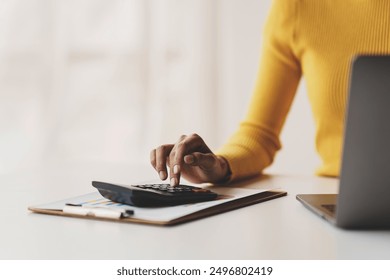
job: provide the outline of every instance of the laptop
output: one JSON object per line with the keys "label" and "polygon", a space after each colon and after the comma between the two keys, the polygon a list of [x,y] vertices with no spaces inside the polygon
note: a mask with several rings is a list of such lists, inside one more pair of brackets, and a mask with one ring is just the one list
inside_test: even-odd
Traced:
{"label": "laptop", "polygon": [[345,228],[390,228],[390,56],[359,56],[353,61],[345,128],[344,133],[344,142],[339,187],[339,194],[303,194],[297,195],[297,199],[306,207],[338,227]]}

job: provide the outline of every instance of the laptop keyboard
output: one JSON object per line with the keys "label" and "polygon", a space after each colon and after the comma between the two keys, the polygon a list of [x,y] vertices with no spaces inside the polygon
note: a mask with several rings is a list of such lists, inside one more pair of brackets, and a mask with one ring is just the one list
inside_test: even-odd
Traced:
{"label": "laptop keyboard", "polygon": [[321,206],[326,209],[332,213],[335,213],[336,209],[336,205],[334,204],[325,204],[321,205]]}

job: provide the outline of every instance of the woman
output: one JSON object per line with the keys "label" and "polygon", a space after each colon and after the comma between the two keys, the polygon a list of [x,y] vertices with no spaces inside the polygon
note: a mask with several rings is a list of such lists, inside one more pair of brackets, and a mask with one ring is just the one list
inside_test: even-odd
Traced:
{"label": "woman", "polygon": [[328,0],[315,1],[311,0],[274,0],[265,29],[262,59],[254,93],[246,117],[237,131],[219,151],[213,153],[198,135],[183,136],[174,144],[163,145],[151,151],[151,162],[163,181],[169,176],[171,185],[179,184],[181,176],[194,183],[210,182],[215,183],[232,181],[258,174],[266,167],[272,163],[275,153],[280,148],[279,135],[295,94],[300,78],[304,75],[307,85],[308,94],[316,126],[316,148],[322,160],[322,166],[316,171],[319,176],[339,176],[344,120],[350,65],[357,54],[390,54],[390,0],[346,0],[342,1]]}

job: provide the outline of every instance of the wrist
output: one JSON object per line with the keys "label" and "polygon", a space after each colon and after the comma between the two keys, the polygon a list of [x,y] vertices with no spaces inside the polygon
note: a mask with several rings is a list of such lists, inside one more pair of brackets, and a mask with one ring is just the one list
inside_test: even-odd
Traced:
{"label": "wrist", "polygon": [[232,173],[228,162],[225,158],[221,156],[217,156],[219,163],[220,163],[221,171],[222,176],[221,177],[218,181],[218,183],[225,183],[229,181],[230,181]]}

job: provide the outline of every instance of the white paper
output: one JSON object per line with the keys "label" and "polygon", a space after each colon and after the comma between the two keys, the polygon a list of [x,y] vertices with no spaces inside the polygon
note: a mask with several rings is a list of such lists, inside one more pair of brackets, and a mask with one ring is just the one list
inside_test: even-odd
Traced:
{"label": "white paper", "polygon": [[149,208],[143,207],[137,207],[116,203],[102,197],[99,192],[95,192],[80,196],[52,203],[36,206],[33,208],[37,208],[51,210],[62,210],[67,203],[76,204],[82,204],[83,206],[102,207],[106,207],[114,209],[126,209],[135,211],[132,218],[158,222],[168,222],[176,219],[199,211],[208,208],[234,200],[267,191],[272,188],[261,188],[257,189],[239,188],[229,187],[213,187],[208,188],[219,195],[216,200],[204,202],[180,205],[176,206],[160,207]]}

